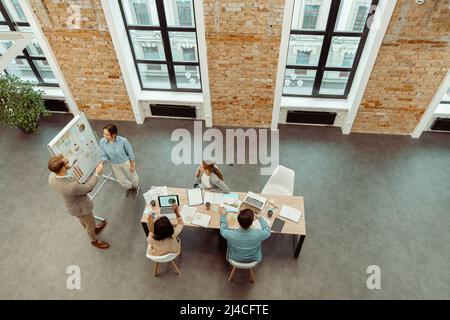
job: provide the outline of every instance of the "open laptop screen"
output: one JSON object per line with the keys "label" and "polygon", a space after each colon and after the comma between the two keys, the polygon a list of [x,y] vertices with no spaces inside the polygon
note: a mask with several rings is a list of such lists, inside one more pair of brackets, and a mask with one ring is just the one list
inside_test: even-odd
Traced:
{"label": "open laptop screen", "polygon": [[159,207],[161,208],[164,207],[171,207],[173,203],[177,203],[175,204],[179,205],[179,199],[178,195],[169,195],[165,196],[158,196]]}

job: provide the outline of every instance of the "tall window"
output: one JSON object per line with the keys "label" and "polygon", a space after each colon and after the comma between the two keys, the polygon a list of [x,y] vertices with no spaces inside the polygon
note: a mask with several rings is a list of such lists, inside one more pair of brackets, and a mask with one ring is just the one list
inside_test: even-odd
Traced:
{"label": "tall window", "polygon": [[295,0],[291,28],[287,61],[283,90],[283,96],[295,96],[333,98],[346,98],[350,90],[369,30],[366,22],[369,14],[374,14],[374,6],[378,4],[378,0]]}
{"label": "tall window", "polygon": [[[45,57],[41,48],[35,39],[33,38],[32,43],[27,46],[23,51],[21,55],[17,56],[5,70],[5,74],[13,74],[24,80],[35,82],[37,85],[50,86],[58,86],[56,79]],[[32,32],[29,24],[17,0],[0,0],[0,31],[11,31]],[[12,42],[8,41],[0,41],[0,57],[12,44]]]}
{"label": "tall window", "polygon": [[[181,91],[190,92],[201,92],[200,66],[199,65],[195,21],[191,14],[194,10],[193,0],[118,0],[127,32],[129,41],[142,89],[147,90]],[[139,10],[145,10],[136,15],[136,4],[139,4]],[[148,16],[147,20],[138,17]]]}
{"label": "tall window", "polygon": [[305,10],[303,22],[303,29],[309,29],[314,30],[316,27],[317,22],[319,13],[320,5],[305,5]]}

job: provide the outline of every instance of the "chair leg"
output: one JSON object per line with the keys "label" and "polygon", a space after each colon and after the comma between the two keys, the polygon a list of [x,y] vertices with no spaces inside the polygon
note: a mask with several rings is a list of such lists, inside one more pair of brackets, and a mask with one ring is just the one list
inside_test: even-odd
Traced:
{"label": "chair leg", "polygon": [[158,276],[158,272],[159,264],[158,262],[155,262],[154,267],[154,276],[156,277]]}
{"label": "chair leg", "polygon": [[174,261],[171,261],[171,263],[174,268],[178,274],[179,275],[181,276],[181,273],[176,264]]}
{"label": "chair leg", "polygon": [[229,276],[228,281],[232,281],[231,280],[233,276],[236,271],[236,267],[233,266],[233,268]]}
{"label": "chair leg", "polygon": [[255,275],[253,269],[254,268],[250,269],[249,268],[250,276],[250,280],[252,283],[256,283],[256,280]]}

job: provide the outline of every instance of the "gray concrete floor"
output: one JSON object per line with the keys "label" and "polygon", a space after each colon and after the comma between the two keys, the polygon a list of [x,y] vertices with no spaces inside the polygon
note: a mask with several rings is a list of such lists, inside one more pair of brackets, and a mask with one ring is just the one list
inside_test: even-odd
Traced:
{"label": "gray concrete floor", "polygon": [[[72,119],[67,115],[55,115],[42,121],[42,132],[37,135],[26,135],[19,130],[0,126],[0,299],[284,299],[450,299],[450,214],[449,184],[450,180],[450,135],[425,133],[419,141],[403,136],[356,134],[344,136],[335,128],[292,126],[280,126],[280,163],[296,171],[295,194],[305,196],[307,235],[299,260],[292,257],[292,237],[273,235],[263,246],[263,262],[256,269],[257,284],[248,283],[246,272],[238,272],[232,284],[226,281],[230,268],[217,246],[217,237],[215,231],[185,228],[182,233],[183,252],[178,262],[183,274],[180,278],[167,266],[162,266],[160,277],[153,277],[151,263],[145,256],[146,241],[139,221],[144,205],[142,195],[135,201],[126,198],[120,186],[109,182],[95,200],[95,213],[107,218],[109,223],[102,236],[113,245],[105,252],[92,247],[77,220],[67,214],[61,201],[47,185],[49,155],[45,145]],[[172,131],[177,128],[193,129],[193,123],[187,120],[147,119],[142,127],[130,122],[118,122],[120,133],[128,138],[135,148],[142,189],[147,190],[152,185],[191,187],[195,165],[173,165],[170,159]],[[268,177],[259,175],[259,165],[221,165],[226,181],[235,191],[260,191]],[[77,264],[81,269],[81,290],[67,290],[66,285],[66,267]],[[381,290],[368,290],[366,268],[375,264],[381,268]],[[91,121],[100,134],[104,121]]]}

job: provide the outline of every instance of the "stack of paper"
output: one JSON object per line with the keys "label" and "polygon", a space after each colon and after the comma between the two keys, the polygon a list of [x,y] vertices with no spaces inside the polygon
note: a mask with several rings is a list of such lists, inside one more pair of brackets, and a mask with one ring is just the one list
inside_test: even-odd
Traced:
{"label": "stack of paper", "polygon": [[148,203],[152,200],[154,200],[156,201],[158,196],[168,195],[168,191],[167,186],[163,186],[161,187],[153,187],[145,193],[144,192],[143,196],[145,200],[147,204]]}
{"label": "stack of paper", "polygon": [[301,215],[302,212],[301,211],[291,207],[284,205],[283,205],[280,212],[279,216],[286,218],[295,222],[299,222]]}
{"label": "stack of paper", "polygon": [[191,224],[197,210],[198,209],[194,207],[190,207],[186,205],[184,205],[182,209],[180,214],[185,224]]}
{"label": "stack of paper", "polygon": [[192,224],[198,225],[204,227],[208,227],[211,217],[211,216],[197,212],[192,220]]}
{"label": "stack of paper", "polygon": [[205,192],[205,197],[204,201],[205,203],[208,202],[212,204],[221,204],[223,201],[224,194],[223,193]]}
{"label": "stack of paper", "polygon": [[190,206],[200,205],[204,203],[203,202],[202,189],[198,188],[193,188],[195,189],[188,189],[187,192],[188,198],[188,202]]}

